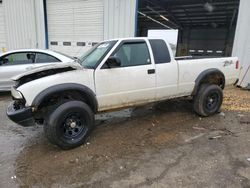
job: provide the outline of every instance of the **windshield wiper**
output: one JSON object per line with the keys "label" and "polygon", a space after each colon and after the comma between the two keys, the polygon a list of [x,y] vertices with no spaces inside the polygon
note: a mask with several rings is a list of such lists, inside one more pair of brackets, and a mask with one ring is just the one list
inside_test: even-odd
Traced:
{"label": "windshield wiper", "polygon": [[80,64],[81,66],[81,60],[77,57],[73,57],[74,61]]}

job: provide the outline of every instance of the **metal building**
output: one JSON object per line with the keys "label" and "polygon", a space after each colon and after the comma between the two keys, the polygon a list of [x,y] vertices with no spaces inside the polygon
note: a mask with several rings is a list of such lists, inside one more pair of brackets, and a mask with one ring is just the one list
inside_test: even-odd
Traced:
{"label": "metal building", "polygon": [[0,51],[5,51],[6,49],[5,50],[6,46],[6,35],[5,30],[6,32],[5,23],[4,14],[4,10],[2,2],[0,0],[0,47],[1,47]]}
{"label": "metal building", "polygon": [[197,0],[63,0],[0,0],[0,52],[18,48],[47,48],[62,52],[74,56],[79,56],[98,42],[102,40],[121,37],[146,36],[149,29],[179,29],[178,45],[177,48],[178,55],[209,56],[239,56],[242,67],[239,84],[244,87],[248,86],[250,82],[249,60],[250,52],[250,38],[246,31],[250,28],[250,15],[247,9],[250,5],[250,0],[207,0],[203,1]]}
{"label": "metal building", "polygon": [[241,68],[241,70],[239,78],[239,82],[238,84],[242,87],[250,89],[250,34],[249,36],[248,32],[250,29],[250,11],[249,13],[250,1],[248,0],[240,0],[240,9],[238,19],[238,23],[237,25],[235,38],[233,52],[233,56],[238,56],[240,60]]}
{"label": "metal building", "polygon": [[135,35],[136,1],[137,0],[63,0],[65,1],[57,0],[0,0],[0,47],[2,52],[8,50],[20,48],[48,48],[62,52],[74,56],[80,55],[98,42],[106,39],[120,37],[131,37]]}
{"label": "metal building", "polygon": [[48,33],[48,40],[49,48],[67,53],[73,55],[78,55],[85,51],[96,43],[102,40],[117,37],[125,37],[134,36],[135,5],[135,0],[117,1],[119,0],[90,0],[86,1],[78,0],[69,0],[65,1],[57,0],[46,0]]}

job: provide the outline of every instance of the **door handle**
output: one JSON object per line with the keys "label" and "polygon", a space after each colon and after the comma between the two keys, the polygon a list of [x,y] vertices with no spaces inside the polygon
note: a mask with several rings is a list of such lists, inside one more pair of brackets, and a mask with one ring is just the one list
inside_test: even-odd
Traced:
{"label": "door handle", "polygon": [[149,69],[148,72],[148,74],[155,74],[155,69]]}

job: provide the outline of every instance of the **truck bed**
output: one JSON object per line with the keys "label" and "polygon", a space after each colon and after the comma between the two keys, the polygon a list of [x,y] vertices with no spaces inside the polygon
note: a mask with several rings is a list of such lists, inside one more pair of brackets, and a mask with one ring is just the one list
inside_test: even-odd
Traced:
{"label": "truck bed", "polygon": [[225,81],[226,85],[231,85],[235,83],[238,77],[238,69],[236,69],[236,64],[239,58],[235,57],[228,57],[226,58],[209,58],[193,59],[189,59],[177,60],[179,69],[179,92],[189,94],[193,91],[189,89],[194,87],[196,78],[205,70],[210,69],[217,69],[221,71],[225,76]]}

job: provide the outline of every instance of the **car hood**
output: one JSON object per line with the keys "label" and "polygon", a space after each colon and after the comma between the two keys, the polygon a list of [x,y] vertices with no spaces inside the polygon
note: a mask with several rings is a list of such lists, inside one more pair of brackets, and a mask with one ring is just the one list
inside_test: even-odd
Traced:
{"label": "car hood", "polygon": [[76,70],[83,69],[83,68],[79,63],[75,62],[69,62],[67,63],[55,63],[48,65],[40,66],[25,72],[16,76],[12,77],[12,80],[16,81],[19,80],[24,77],[38,73],[51,70],[60,70],[60,72],[64,72],[65,69],[65,72],[71,70]]}

